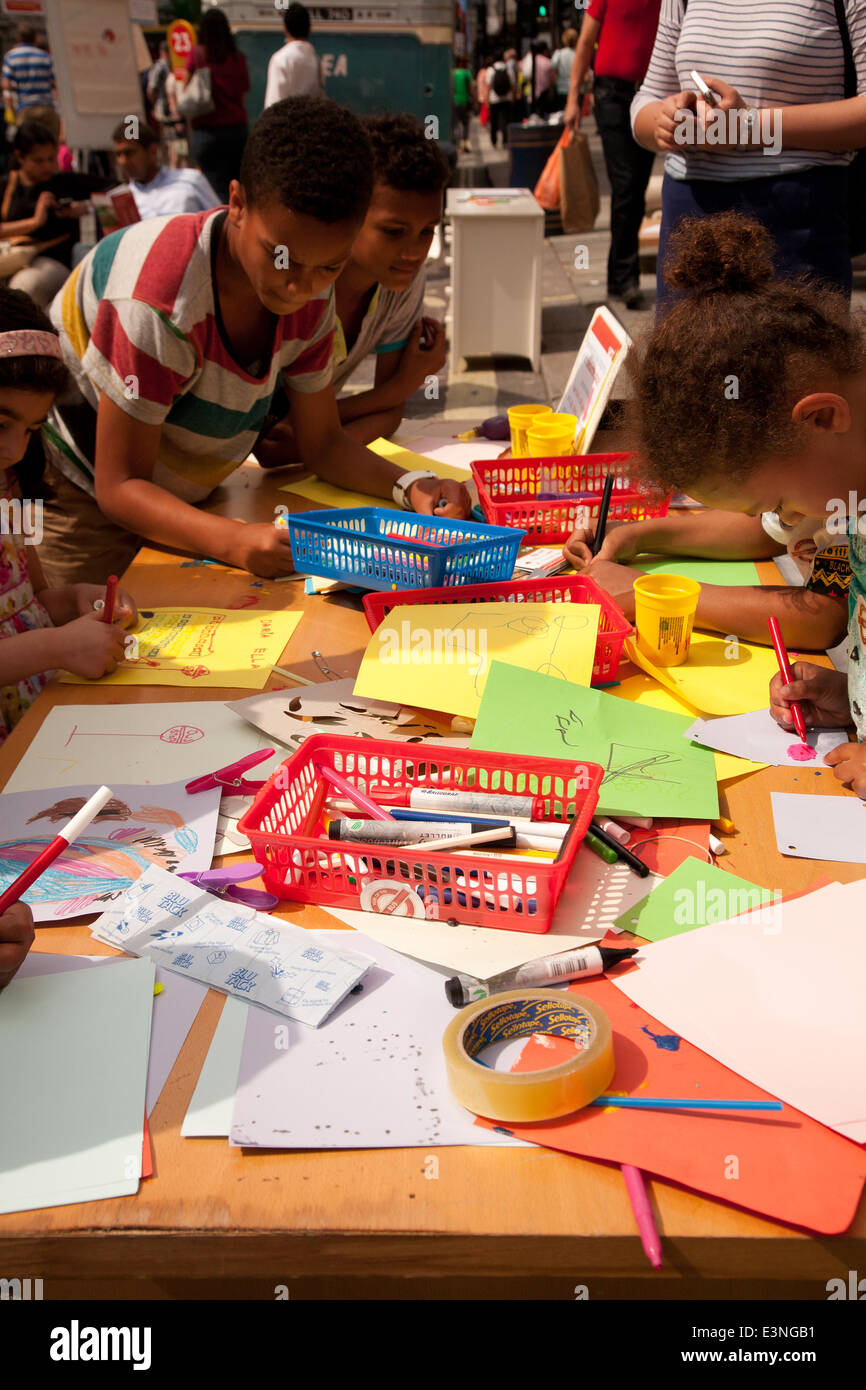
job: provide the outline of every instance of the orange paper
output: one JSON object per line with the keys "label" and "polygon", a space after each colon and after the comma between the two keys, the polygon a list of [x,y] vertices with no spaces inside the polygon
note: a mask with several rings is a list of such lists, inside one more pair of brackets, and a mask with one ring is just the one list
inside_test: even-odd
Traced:
{"label": "orange paper", "polygon": [[[591,1107],[557,1120],[507,1126],[518,1138],[588,1158],[627,1164],[771,1218],[824,1234],[837,1234],[846,1230],[854,1217],[866,1176],[866,1150],[786,1105],[781,1112],[657,1112]],[[614,1094],[725,1099],[775,1099],[676,1035],[638,1007],[605,978],[589,978],[571,988],[602,1006],[611,1021],[617,1070],[609,1091]],[[554,1065],[575,1046],[569,1039],[532,1037],[513,1070],[524,1072]],[[736,1028],[736,1006],[732,1003],[731,1026]],[[497,1128],[492,1122],[479,1119],[477,1124]]]}

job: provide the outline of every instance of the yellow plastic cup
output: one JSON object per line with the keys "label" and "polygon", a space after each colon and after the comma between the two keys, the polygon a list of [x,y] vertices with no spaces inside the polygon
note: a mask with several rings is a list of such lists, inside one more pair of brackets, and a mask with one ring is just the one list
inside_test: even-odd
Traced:
{"label": "yellow plastic cup", "polygon": [[642,576],[634,581],[635,607],[635,624],[637,629],[639,650],[656,665],[667,667],[681,664],[687,659],[696,610],[701,590],[700,584],[693,579],[677,575],[659,574]]}
{"label": "yellow plastic cup", "polygon": [[545,457],[573,455],[577,421],[576,416],[566,413],[552,412],[529,425],[526,432],[529,455],[533,457]]}
{"label": "yellow plastic cup", "polygon": [[527,457],[529,452],[527,443],[526,432],[528,427],[535,418],[542,416],[547,416],[553,413],[550,406],[538,404],[521,404],[508,408],[508,413],[511,438],[511,452],[513,457]]}

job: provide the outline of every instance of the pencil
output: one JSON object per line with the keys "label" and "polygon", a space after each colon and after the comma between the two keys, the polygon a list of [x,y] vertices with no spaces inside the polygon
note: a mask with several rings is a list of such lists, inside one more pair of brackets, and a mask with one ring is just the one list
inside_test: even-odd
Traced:
{"label": "pencil", "polygon": [[613,473],[609,473],[606,478],[601,501],[594,542],[592,548],[592,556],[597,556],[605,539],[607,520],[613,487],[615,479]]}
{"label": "pencil", "polygon": [[88,826],[114,795],[110,788],[102,786],[68,822],[52,841],[40,852],[29,866],[9,885],[0,897],[0,913],[5,911],[20,899],[27,890]]}
{"label": "pencil", "polygon": [[113,623],[114,619],[114,614],[116,594],[118,579],[117,575],[110,575],[107,580],[103,613],[103,622],[109,624]]}
{"label": "pencil", "polygon": [[629,1164],[621,1164],[621,1169],[632,1209],[638,1228],[643,1249],[654,1269],[661,1269],[662,1263],[661,1242],[652,1212],[646,1187],[641,1170]]}

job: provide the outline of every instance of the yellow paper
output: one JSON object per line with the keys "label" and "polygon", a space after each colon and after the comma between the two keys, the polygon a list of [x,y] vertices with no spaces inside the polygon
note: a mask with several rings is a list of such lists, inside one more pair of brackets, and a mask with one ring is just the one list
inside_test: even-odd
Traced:
{"label": "yellow paper", "polygon": [[[651,677],[642,673],[627,678],[608,692],[612,695],[656,708],[690,716],[695,712],[690,707]],[[717,781],[722,782],[760,770],[767,765],[716,751],[714,755]]]}
{"label": "yellow paper", "polygon": [[481,604],[424,604],[400,606],[392,610],[368,643],[355,688],[356,695],[383,695],[389,700],[475,718],[477,714],[491,661],[497,661],[589,686],[592,676],[600,608],[592,604],[533,603],[519,606],[507,601]]}
{"label": "yellow paper", "polygon": [[779,668],[772,648],[753,645],[732,638],[694,632],[687,661],[680,666],[668,667],[655,666],[631,640],[626,643],[628,655],[639,666],[699,713],[718,716],[735,715],[767,706],[770,681]]}
{"label": "yellow paper", "polygon": [[[270,666],[277,662],[302,616],[300,612],[236,611],[213,608],[159,608],[141,612],[138,627],[127,635],[127,658],[116,672],[101,678],[100,684],[125,685],[165,685],[262,689],[271,673]],[[65,675],[61,678],[70,683],[93,684],[77,676]]]}
{"label": "yellow paper", "polygon": [[[323,507],[345,508],[374,506],[388,509],[399,510],[391,498],[385,499],[350,491],[331,484],[317,478],[312,478],[284,485],[280,490],[298,495]],[[438,477],[452,479],[464,482],[471,481],[471,475],[467,470],[425,457],[387,439],[379,438],[369,445],[370,450],[408,472],[426,469],[435,473]]]}

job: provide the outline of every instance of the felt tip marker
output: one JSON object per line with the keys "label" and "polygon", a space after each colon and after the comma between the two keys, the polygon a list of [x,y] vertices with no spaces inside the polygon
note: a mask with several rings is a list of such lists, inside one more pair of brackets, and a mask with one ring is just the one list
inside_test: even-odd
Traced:
{"label": "felt tip marker", "polygon": [[456,1009],[476,1000],[519,987],[544,986],[601,974],[612,967],[637,954],[639,948],[613,948],[601,946],[590,946],[534,960],[484,980],[460,974],[447,980],[445,984],[446,996]]}
{"label": "felt tip marker", "polygon": [[481,815],[531,818],[535,801],[534,797],[504,795],[489,793],[465,791],[449,788],[418,787],[411,790],[409,798],[409,806],[414,809],[424,809],[476,813]]}
{"label": "felt tip marker", "polygon": [[83,832],[113,797],[113,791],[103,785],[67,823],[50,843],[37,855],[29,866],[9,885],[0,897],[0,913],[4,912],[21,898],[28,889],[41,875]]}
{"label": "felt tip marker", "polygon": [[[787,652],[778,621],[775,617],[770,617],[768,621],[772,642],[780,672],[785,683],[789,684],[793,681],[793,677]],[[791,717],[798,735],[802,743],[807,744],[806,727],[800,704],[793,700],[790,704]]]}
{"label": "felt tip marker", "polygon": [[606,845],[591,832],[593,831],[587,831],[584,841],[588,849],[609,864],[617,864],[618,858],[613,849]]}
{"label": "felt tip marker", "polygon": [[435,821],[407,822],[339,818],[328,823],[328,839],[358,843],[402,847],[444,841],[459,840],[485,832],[494,843],[514,847],[516,834],[510,826],[491,826],[485,822]]}

